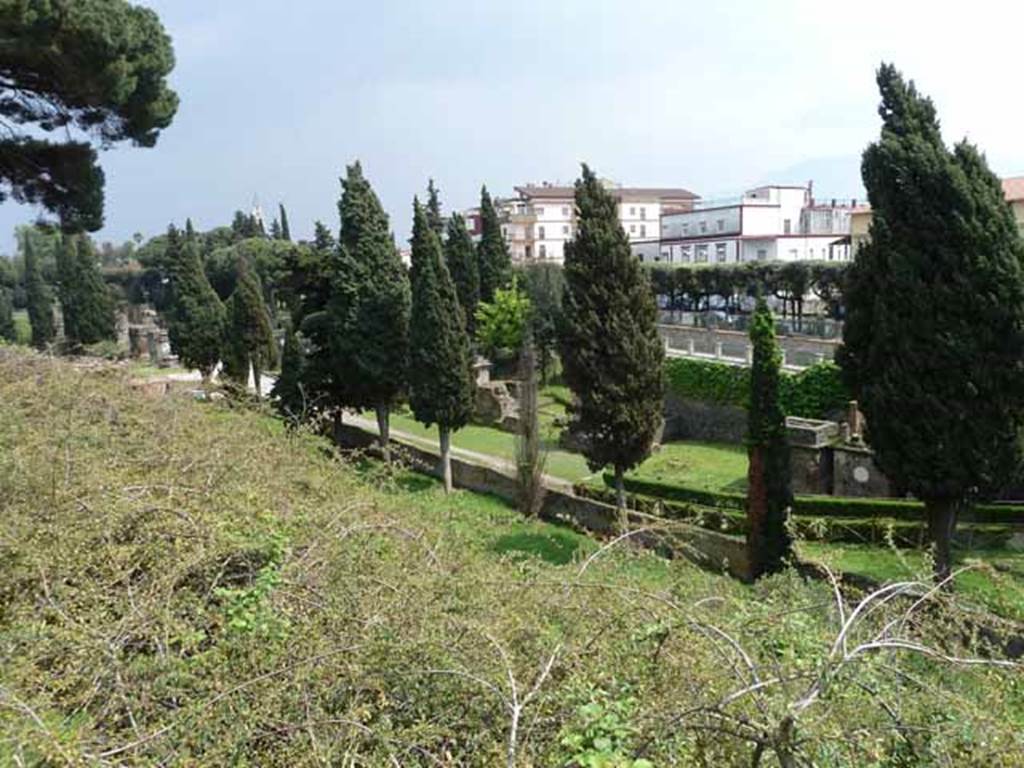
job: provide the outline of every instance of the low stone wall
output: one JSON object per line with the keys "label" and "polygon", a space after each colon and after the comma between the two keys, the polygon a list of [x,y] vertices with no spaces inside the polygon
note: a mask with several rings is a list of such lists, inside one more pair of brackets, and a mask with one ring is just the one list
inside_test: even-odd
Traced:
{"label": "low stone wall", "polygon": [[734,406],[716,404],[681,398],[668,393],[664,403],[665,424],[662,442],[669,442],[675,440],[693,440],[717,442],[742,443],[745,437],[747,428],[747,413],[744,409]]}
{"label": "low stone wall", "polygon": [[[701,566],[720,572],[727,572],[739,579],[750,580],[750,568],[744,539],[629,510],[628,519],[630,530],[647,529],[630,537],[644,546],[670,557],[683,556]],[[612,505],[549,488],[546,493],[541,515],[547,519],[564,522],[581,529],[602,535],[615,535],[619,529],[617,509]],[[453,455],[451,459],[452,479],[454,486],[475,492],[493,494],[514,504],[517,496],[516,479],[498,468],[470,462]],[[417,472],[440,477],[439,455],[430,450],[392,440],[394,456]],[[378,451],[376,437],[354,426],[342,425],[334,434],[342,447],[365,450],[375,455]]]}

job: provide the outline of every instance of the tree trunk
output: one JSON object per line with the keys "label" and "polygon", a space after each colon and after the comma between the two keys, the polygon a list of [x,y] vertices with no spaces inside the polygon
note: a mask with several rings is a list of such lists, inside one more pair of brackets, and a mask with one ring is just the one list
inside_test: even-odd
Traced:
{"label": "tree trunk", "polygon": [[748,557],[749,577],[754,580],[765,572],[764,556],[765,534],[767,515],[767,486],[765,476],[763,448],[759,446],[751,446],[748,452],[747,530],[746,543]]}
{"label": "tree trunk", "polygon": [[620,532],[625,532],[628,527],[628,520],[626,499],[626,495],[624,485],[624,471],[621,466],[615,465],[615,472],[616,505],[619,513],[619,524]]}
{"label": "tree trunk", "polygon": [[255,393],[258,401],[262,400],[261,368],[258,361],[254,358],[252,362],[252,367],[254,382]]}
{"label": "tree trunk", "polygon": [[440,462],[440,470],[446,494],[452,492],[452,476],[450,456],[450,429],[444,426],[439,426]]}
{"label": "tree trunk", "polygon": [[[956,523],[958,508],[958,502],[950,499],[925,500],[925,506],[928,519],[928,528],[929,538],[934,547],[934,574],[937,582],[948,578],[951,572],[951,542]],[[952,590],[952,582],[946,584],[946,589]]]}
{"label": "tree trunk", "polygon": [[379,441],[383,459],[386,464],[390,464],[390,421],[389,423],[390,411],[389,406],[385,404],[381,404],[376,407],[376,414],[379,432]]}
{"label": "tree trunk", "polygon": [[340,408],[335,410],[333,417],[333,438],[335,443],[340,447],[342,443],[343,412]]}

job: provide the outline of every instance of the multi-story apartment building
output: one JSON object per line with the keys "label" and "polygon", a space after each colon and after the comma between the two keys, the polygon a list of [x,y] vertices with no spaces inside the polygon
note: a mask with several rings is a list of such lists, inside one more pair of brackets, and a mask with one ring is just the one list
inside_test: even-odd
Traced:
{"label": "multi-story apartment building", "polygon": [[813,184],[805,186],[770,185],[749,190],[737,199],[696,202],[689,211],[665,214],[661,220],[661,237],[658,247],[648,246],[640,255],[641,259],[682,264],[737,263],[754,261],[847,260],[851,257],[850,240],[850,217],[857,201],[818,201],[813,198]]}
{"label": "multi-story apartment building", "polygon": [[[573,186],[546,184],[517,186],[515,197],[496,201],[502,221],[502,230],[514,262],[547,261],[559,263],[563,262],[565,242],[573,238],[575,227],[575,211],[574,190]],[[683,188],[631,188],[607,184],[607,188],[616,199],[620,221],[631,242],[636,245],[659,241],[661,234],[661,218],[664,213],[690,210],[698,196]],[[467,223],[475,235],[479,235],[479,209],[466,210]]]}

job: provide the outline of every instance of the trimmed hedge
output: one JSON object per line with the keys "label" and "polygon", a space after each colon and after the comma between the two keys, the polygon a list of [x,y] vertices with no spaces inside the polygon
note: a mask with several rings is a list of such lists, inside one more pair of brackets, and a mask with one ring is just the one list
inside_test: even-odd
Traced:
{"label": "trimmed hedge", "polygon": [[[669,392],[686,399],[747,408],[750,390],[750,369],[725,363],[687,358],[672,358],[666,361],[666,374]],[[831,362],[823,362],[811,366],[796,374],[783,372],[780,382],[780,398],[786,415],[807,418],[823,418],[828,414],[844,407],[851,397],[841,380],[838,366]]]}
{"label": "trimmed hedge", "polygon": [[[830,496],[796,496],[793,513],[808,516],[862,519],[922,520],[924,516],[923,503],[914,500],[841,497]],[[625,488],[628,492],[666,501],[686,502],[707,507],[745,511],[746,494],[690,488],[685,486],[635,478],[627,476],[623,479]],[[990,504],[976,504],[961,517],[964,522],[1024,525],[1024,507]],[[604,483],[610,488],[614,488],[614,476],[606,471],[603,475]]]}
{"label": "trimmed hedge", "polygon": [[[796,511],[791,519],[796,535],[805,540],[850,543],[886,544],[890,542],[903,547],[919,547],[927,542],[927,526],[923,519],[911,520],[880,517],[815,516]],[[745,511],[732,507],[711,506],[689,501],[673,501],[630,491],[629,501],[636,510],[684,522],[720,532],[741,535],[746,534],[747,522]],[[1012,526],[1005,524],[966,522],[958,526],[956,537],[958,541],[974,546],[1003,546],[1013,533]],[[609,488],[581,485],[575,489],[579,495],[615,504],[614,491]]]}

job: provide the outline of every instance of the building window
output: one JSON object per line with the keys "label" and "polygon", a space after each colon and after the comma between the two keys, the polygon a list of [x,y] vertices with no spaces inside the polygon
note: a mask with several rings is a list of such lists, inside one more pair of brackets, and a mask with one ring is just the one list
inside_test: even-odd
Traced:
{"label": "building window", "polygon": [[724,262],[726,259],[726,243],[717,243],[715,247],[716,249],[716,262]]}
{"label": "building window", "polygon": [[569,234],[570,229],[568,225],[563,225],[562,229],[562,233],[565,235]]}
{"label": "building window", "polygon": [[696,252],[695,263],[708,263],[708,247],[705,243],[696,247]]}
{"label": "building window", "polygon": [[635,207],[631,207],[629,210],[629,215],[632,217],[636,215],[636,211]]}
{"label": "building window", "polygon": [[790,259],[795,261],[799,259],[799,251],[796,249],[790,249],[789,252]]}
{"label": "building window", "polygon": [[723,232],[725,228],[725,220],[723,219],[718,219],[716,223],[718,232]]}
{"label": "building window", "polygon": [[689,223],[683,221],[682,226],[682,234],[684,235],[688,235],[689,233]]}
{"label": "building window", "polygon": [[788,219],[784,219],[783,226],[784,230],[784,234],[788,235],[791,234],[791,220],[787,218]]}
{"label": "building window", "polygon": [[661,257],[670,262],[672,261],[671,254],[671,249],[662,249],[661,253]]}
{"label": "building window", "polygon": [[704,219],[700,223],[700,233],[704,234],[705,233],[707,232],[707,223]]}
{"label": "building window", "polygon": [[631,224],[630,227],[630,232],[631,234],[635,234],[636,230],[636,226],[635,224]]}
{"label": "building window", "polygon": [[687,245],[683,245],[680,250],[680,261],[683,263],[689,263],[691,260],[691,246]]}
{"label": "building window", "polygon": [[756,256],[758,261],[767,261],[767,249],[760,248],[762,249],[757,249]]}
{"label": "building window", "polygon": [[534,210],[535,215],[539,217],[544,215],[544,208],[542,207],[536,207]]}
{"label": "building window", "polygon": [[646,217],[646,208],[644,207],[640,207],[639,212],[640,210],[640,219],[645,221]]}
{"label": "building window", "polygon": [[646,237],[646,227],[643,223],[640,226],[640,236],[642,237]]}
{"label": "building window", "polygon": [[543,243],[539,247],[539,258],[543,260],[544,259],[546,258],[546,247]]}
{"label": "building window", "polygon": [[542,240],[546,238],[545,231],[545,227],[543,226],[539,226],[538,229],[538,239]]}
{"label": "building window", "polygon": [[570,208],[567,206],[563,206],[562,209],[562,216],[566,218],[570,217]]}
{"label": "building window", "polygon": [[503,227],[501,228],[502,234],[507,240],[508,236],[508,229],[507,227]]}

